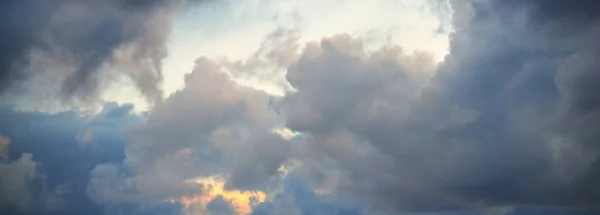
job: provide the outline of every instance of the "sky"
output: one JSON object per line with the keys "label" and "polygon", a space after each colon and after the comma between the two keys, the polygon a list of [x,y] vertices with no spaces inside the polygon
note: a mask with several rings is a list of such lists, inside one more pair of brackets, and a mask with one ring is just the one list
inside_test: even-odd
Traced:
{"label": "sky", "polygon": [[245,0],[7,0],[0,2],[0,214],[19,215],[379,215],[437,214],[442,215],[588,215],[600,213],[600,95],[600,64],[595,60],[600,57],[600,10],[594,0]]}

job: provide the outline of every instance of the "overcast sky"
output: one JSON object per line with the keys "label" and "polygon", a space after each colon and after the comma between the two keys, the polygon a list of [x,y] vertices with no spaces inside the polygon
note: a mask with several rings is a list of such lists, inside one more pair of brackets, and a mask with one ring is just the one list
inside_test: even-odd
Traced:
{"label": "overcast sky", "polygon": [[0,3],[0,214],[181,215],[341,215],[450,214],[463,215],[600,214],[600,72],[600,12],[595,0],[246,0],[6,0]]}

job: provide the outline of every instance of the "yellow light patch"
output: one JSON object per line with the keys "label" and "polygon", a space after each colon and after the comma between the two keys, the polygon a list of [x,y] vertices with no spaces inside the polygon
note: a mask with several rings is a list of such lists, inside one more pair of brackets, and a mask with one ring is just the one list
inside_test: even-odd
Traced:
{"label": "yellow light patch", "polygon": [[273,131],[272,132],[277,134],[279,135],[286,140],[290,140],[297,136],[297,135],[301,133],[292,130],[288,128],[276,128],[271,130]]}
{"label": "yellow light patch", "polygon": [[253,204],[263,202],[266,200],[266,194],[261,191],[250,191],[228,190],[224,190],[225,181],[217,177],[207,177],[205,178],[199,178],[191,180],[188,182],[200,184],[205,187],[205,192],[199,195],[182,197],[179,201],[187,208],[195,204],[199,204],[203,207],[220,195],[226,200],[231,202],[238,215],[247,215],[251,213]]}

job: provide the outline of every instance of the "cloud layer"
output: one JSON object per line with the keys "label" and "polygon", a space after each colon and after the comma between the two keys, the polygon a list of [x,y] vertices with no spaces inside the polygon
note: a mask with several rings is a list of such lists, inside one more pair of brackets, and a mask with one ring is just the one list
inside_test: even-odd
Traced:
{"label": "cloud layer", "polygon": [[[95,205],[77,210],[98,214],[345,214],[454,213],[477,214],[503,214],[554,213],[593,214],[600,209],[600,152],[599,147],[600,98],[596,94],[600,80],[598,57],[600,20],[591,1],[481,0],[450,0],[453,11],[449,54],[439,63],[435,54],[425,51],[410,51],[394,44],[373,49],[364,38],[344,32],[304,44],[300,42],[301,32],[280,27],[267,36],[255,54],[242,61],[198,57],[191,72],[185,76],[185,87],[164,99],[158,84],[162,79],[160,62],[167,52],[164,45],[175,8],[185,1],[68,1],[52,0],[54,4],[8,1],[14,10],[3,12],[0,26],[9,30],[3,43],[12,54],[0,54],[0,81],[6,94],[13,93],[19,84],[29,87],[27,80],[54,74],[54,70],[32,71],[33,65],[70,65],[70,72],[56,72],[65,79],[58,84],[60,97],[68,100],[94,97],[115,69],[130,77],[146,98],[156,104],[148,112],[135,114],[131,105],[105,104],[101,112],[89,117],[74,111],[52,115],[23,113],[8,108],[0,114],[8,119],[0,128],[7,138],[0,136],[0,202],[15,211],[26,213],[29,209],[66,202],[78,196]],[[254,83],[268,83],[283,90],[276,96]],[[15,160],[8,151],[11,139],[15,141],[20,158]],[[24,21],[21,12],[35,10],[40,14]],[[44,189],[36,189],[34,181],[37,176]],[[47,139],[52,145],[40,144]]]}

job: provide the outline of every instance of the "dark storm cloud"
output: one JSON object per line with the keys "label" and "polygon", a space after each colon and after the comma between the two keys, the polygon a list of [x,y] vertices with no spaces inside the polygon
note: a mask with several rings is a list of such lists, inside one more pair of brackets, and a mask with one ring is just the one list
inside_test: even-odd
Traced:
{"label": "dark storm cloud", "polygon": [[[480,42],[483,47],[494,50],[492,53],[474,58],[469,62],[459,64],[454,73],[442,70],[440,76],[447,75],[442,82],[452,77],[457,80],[464,77],[476,77],[468,80],[487,80],[483,86],[474,81],[466,84],[459,81],[449,84],[449,88],[466,90],[454,93],[472,101],[482,102],[483,116],[522,111],[518,125],[529,124],[538,124],[534,134],[543,137],[553,136],[551,142],[563,142],[560,150],[553,144],[548,154],[563,154],[551,159],[545,171],[556,171],[556,168],[567,168],[563,174],[568,174],[571,179],[555,185],[543,188],[538,188],[544,198],[532,196],[528,199],[526,193],[515,196],[526,203],[531,203],[596,207],[600,204],[600,189],[592,182],[600,178],[600,170],[597,165],[600,155],[597,145],[600,135],[597,131],[599,106],[598,86],[600,79],[600,66],[595,59],[600,57],[598,50],[600,44],[595,38],[599,37],[600,16],[595,10],[599,8],[590,1],[581,0],[573,1],[495,1],[496,5],[513,9],[515,5],[527,6],[527,15],[518,20],[510,17],[519,15],[502,9],[495,16],[491,10],[487,10],[487,17],[477,13],[476,9],[474,20],[483,20],[483,22],[473,21],[472,26],[461,35],[457,33],[455,41],[462,39]],[[499,32],[491,35],[487,38],[477,38],[473,35],[482,35],[486,19],[496,19],[500,29],[504,29],[504,33]],[[512,42],[491,46],[495,41],[501,41],[512,37]],[[486,96],[470,98],[473,92],[484,92]],[[494,101],[494,94],[500,94],[502,99]],[[471,56],[462,52],[456,52],[453,56],[463,55]],[[546,122],[530,123],[545,118]],[[449,64],[454,63],[451,56]],[[486,190],[481,190],[479,194],[483,194]],[[447,93],[442,96],[451,95]]]}
{"label": "dark storm cloud", "polygon": [[[455,33],[451,35],[451,52],[434,74],[430,69],[435,66],[426,54],[408,55],[393,47],[386,47],[374,53],[365,52],[361,42],[346,36],[335,36],[308,46],[298,61],[288,69],[287,80],[298,91],[287,96],[282,103],[289,127],[303,133],[308,153],[306,162],[322,163],[331,158],[340,167],[344,177],[338,184],[338,193],[368,201],[372,207],[397,211],[413,211],[484,210],[536,205],[563,207],[597,208],[600,203],[600,190],[596,182],[600,177],[600,151],[597,145],[600,135],[597,131],[600,113],[596,83],[599,79],[598,51],[596,15],[587,6],[587,1],[541,1],[500,1],[453,1]],[[574,30],[565,34],[556,31],[557,27]]]}
{"label": "dark storm cloud", "polygon": [[533,21],[539,21],[543,24],[549,24],[543,22],[556,21],[564,27],[590,27],[585,25],[587,25],[598,21],[600,14],[597,13],[600,8],[595,0],[574,0],[570,1],[554,0],[508,0],[506,1],[495,1],[496,4],[500,6],[517,7],[526,7],[530,12],[531,17],[534,18]]}
{"label": "dark storm cloud", "polygon": [[[44,8],[53,8],[53,4],[49,1],[38,4],[34,1],[28,1],[11,0],[3,1],[0,14],[0,20],[2,20],[0,25],[1,31],[0,35],[2,39],[0,43],[2,50],[0,53],[0,90],[5,90],[13,79],[22,78],[25,75],[20,73],[27,62],[27,56],[28,52],[36,43],[36,36],[41,30],[45,21],[47,16],[49,16],[48,11]],[[23,17],[28,16],[25,14],[37,14],[27,19],[18,19],[19,16]]]}
{"label": "dark storm cloud", "polygon": [[[111,0],[105,1],[83,0],[51,0],[47,1],[25,0],[8,0],[0,3],[0,94],[14,87],[16,92],[28,83],[24,81],[42,74],[65,77],[58,79],[63,83],[52,83],[60,86],[58,94],[64,101],[74,100],[92,101],[109,76],[102,71],[105,66],[113,66],[123,74],[129,77],[151,103],[161,101],[162,93],[158,85],[162,81],[161,61],[167,54],[165,43],[168,36],[172,14],[184,0]],[[59,62],[62,66],[57,68],[50,67],[47,61]],[[32,65],[43,64],[41,68]],[[45,63],[38,63],[43,58]],[[59,70],[69,70],[66,73]],[[42,86],[43,89],[51,86]]]}

